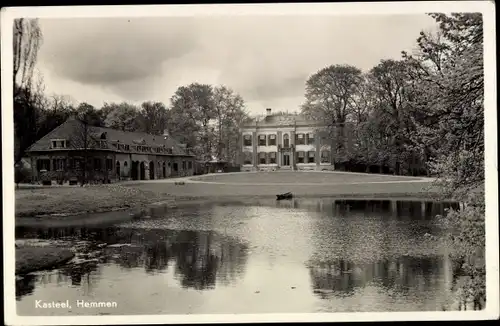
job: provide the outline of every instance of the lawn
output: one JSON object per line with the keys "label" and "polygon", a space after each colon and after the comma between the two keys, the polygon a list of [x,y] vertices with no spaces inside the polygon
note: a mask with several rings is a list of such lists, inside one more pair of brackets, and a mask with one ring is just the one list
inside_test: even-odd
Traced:
{"label": "lawn", "polygon": [[17,217],[26,217],[38,215],[63,214],[70,214],[106,211],[122,208],[134,207],[150,203],[156,200],[155,194],[135,187],[128,187],[118,184],[112,184],[110,185],[97,185],[81,187],[77,186],[57,187],[44,187],[21,189],[15,191],[15,212]]}
{"label": "lawn", "polygon": [[209,175],[194,177],[193,180],[211,182],[234,184],[294,184],[298,183],[303,184],[340,184],[366,182],[380,182],[403,181],[410,181],[422,179],[422,178],[399,176],[358,173],[326,172],[309,172],[305,171],[295,172],[284,171],[282,172],[268,172],[246,173],[222,174]]}
{"label": "lawn", "polygon": [[[183,185],[160,181],[87,186],[83,187],[43,187],[28,189],[20,189],[15,192],[16,217],[31,217],[41,215],[74,214],[90,212],[101,212],[124,209],[143,207],[153,203],[165,201],[202,200],[222,200],[226,198],[237,198],[268,197],[273,198],[276,194],[290,191],[297,197],[308,197],[331,196],[339,197],[406,196],[423,196],[428,194],[429,181],[418,182],[418,178],[400,177],[363,174],[309,172],[272,172],[270,173],[246,173],[196,177],[194,179],[225,183],[223,184],[197,183],[187,182]],[[417,180],[417,182],[405,183],[398,182],[410,179]],[[381,181],[389,181],[389,183],[369,183]]]}

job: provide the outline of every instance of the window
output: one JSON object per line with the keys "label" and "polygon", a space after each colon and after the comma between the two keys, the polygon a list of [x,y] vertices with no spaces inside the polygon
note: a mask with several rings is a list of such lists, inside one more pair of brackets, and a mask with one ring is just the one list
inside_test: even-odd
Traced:
{"label": "window", "polygon": [[243,164],[247,165],[251,165],[252,163],[252,152],[244,152],[244,162]]}
{"label": "window", "polygon": [[53,159],[52,163],[53,163],[54,172],[55,171],[63,171],[65,170],[66,160],[64,159]]}
{"label": "window", "polygon": [[112,161],[113,162],[111,158],[107,158],[106,161],[106,169],[107,171],[111,171],[113,166],[113,165]]}
{"label": "window", "polygon": [[300,151],[298,152],[297,153],[297,163],[304,163],[305,159],[305,153],[304,151]]}
{"label": "window", "polygon": [[128,166],[128,162],[126,160],[124,163],[124,167],[127,167]]}
{"label": "window", "polygon": [[308,163],[314,163],[315,161],[315,152],[313,151],[309,151],[308,154]]}
{"label": "window", "polygon": [[192,169],[192,161],[188,161],[188,169]]}
{"label": "window", "polygon": [[266,135],[259,135],[259,139],[258,137],[259,140],[258,145],[261,146],[266,146]]}
{"label": "window", "polygon": [[330,163],[330,151],[321,151],[321,163]]}
{"label": "window", "polygon": [[296,145],[305,145],[305,139],[304,134],[300,133],[301,134],[296,134]]}
{"label": "window", "polygon": [[270,135],[268,135],[268,145],[271,146],[276,146],[276,135],[272,134]]}
{"label": "window", "polygon": [[55,169],[58,171],[65,171],[66,167],[66,159],[56,159]]}
{"label": "window", "polygon": [[182,170],[186,170],[186,161],[182,161]]}
{"label": "window", "polygon": [[269,155],[269,163],[272,164],[276,164],[276,152],[270,152]]}
{"label": "window", "polygon": [[51,140],[51,148],[56,149],[62,148],[66,148],[66,140],[54,139],[55,140]]}
{"label": "window", "polygon": [[259,164],[266,164],[266,153],[264,152],[260,152],[259,155]]}
{"label": "window", "polygon": [[250,135],[244,135],[243,140],[243,145],[246,146],[252,146],[252,136]]}
{"label": "window", "polygon": [[307,135],[307,144],[314,145],[315,141],[315,138],[314,133],[310,133],[308,134]]}
{"label": "window", "polygon": [[287,148],[290,147],[289,135],[288,134],[284,134],[283,137],[283,147]]}
{"label": "window", "polygon": [[38,171],[45,170],[50,171],[50,160],[48,159],[38,159],[37,162],[37,169]]}
{"label": "window", "polygon": [[94,170],[99,171],[102,169],[101,160],[100,158],[94,158]]}

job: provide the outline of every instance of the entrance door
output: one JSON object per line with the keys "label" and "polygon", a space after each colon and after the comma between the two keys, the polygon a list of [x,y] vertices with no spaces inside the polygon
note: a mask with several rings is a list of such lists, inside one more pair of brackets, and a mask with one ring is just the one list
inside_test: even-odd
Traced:
{"label": "entrance door", "polygon": [[131,173],[132,179],[133,180],[138,180],[140,176],[139,173],[139,162],[135,161],[132,161]]}
{"label": "entrance door", "polygon": [[149,165],[149,179],[152,180],[154,179],[155,166],[153,161],[151,161]]}
{"label": "entrance door", "polygon": [[284,153],[283,156],[283,166],[290,166],[290,154],[288,153]]}
{"label": "entrance door", "polygon": [[144,162],[140,162],[140,180],[145,180],[145,164]]}
{"label": "entrance door", "polygon": [[120,162],[118,161],[116,161],[116,175],[119,180],[120,178]]}

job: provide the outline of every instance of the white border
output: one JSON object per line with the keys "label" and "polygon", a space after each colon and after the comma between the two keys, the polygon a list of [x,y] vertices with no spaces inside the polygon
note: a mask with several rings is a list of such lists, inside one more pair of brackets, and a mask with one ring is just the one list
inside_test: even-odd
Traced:
{"label": "white border", "polygon": [[[495,9],[493,1],[456,1],[422,2],[362,3],[264,4],[193,5],[185,6],[176,5],[160,6],[94,6],[2,8],[1,16],[2,102],[3,194],[5,308],[5,323],[11,325],[57,325],[68,324],[75,325],[90,324],[101,325],[105,324],[180,323],[275,322],[298,321],[377,321],[458,320],[497,319],[499,315],[498,225],[497,150],[496,102],[495,19]],[[486,237],[487,299],[486,309],[482,311],[428,312],[354,313],[220,315],[152,315],[117,316],[31,317],[17,316],[15,307],[14,246],[14,197],[12,83],[12,23],[14,18],[19,16],[44,18],[93,17],[194,16],[225,15],[338,15],[411,14],[428,12],[482,12],[484,20],[485,139],[486,207]]]}

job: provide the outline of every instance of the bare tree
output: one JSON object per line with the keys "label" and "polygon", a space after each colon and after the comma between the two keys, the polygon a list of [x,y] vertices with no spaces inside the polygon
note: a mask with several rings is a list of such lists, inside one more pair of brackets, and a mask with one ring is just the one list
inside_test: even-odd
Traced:
{"label": "bare tree", "polygon": [[14,97],[18,96],[22,89],[30,89],[32,86],[32,81],[35,64],[36,64],[38,51],[43,41],[41,29],[39,27],[37,19],[29,19],[21,18],[14,21],[13,32],[13,75]]}
{"label": "bare tree", "polygon": [[99,143],[95,136],[94,128],[89,122],[90,117],[84,113],[76,117],[75,122],[75,130],[70,140],[70,147],[77,153],[75,159],[79,160],[78,175],[82,186],[88,182],[91,175],[90,167],[88,163],[90,156],[90,151]]}

